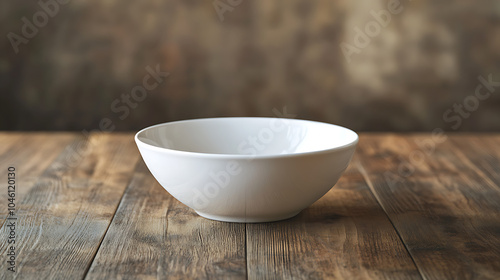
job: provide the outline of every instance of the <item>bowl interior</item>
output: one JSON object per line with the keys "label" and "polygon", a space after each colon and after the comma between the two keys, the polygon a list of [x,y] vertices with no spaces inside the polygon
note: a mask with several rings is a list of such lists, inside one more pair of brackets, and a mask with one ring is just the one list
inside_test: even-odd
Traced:
{"label": "bowl interior", "polygon": [[354,144],[358,138],[356,133],[346,128],[330,124],[311,121],[274,118],[214,118],[212,119],[199,119],[167,123],[149,127],[140,131],[137,135],[137,140],[156,147],[179,151],[210,154],[241,155],[276,155],[304,153],[338,148]]}

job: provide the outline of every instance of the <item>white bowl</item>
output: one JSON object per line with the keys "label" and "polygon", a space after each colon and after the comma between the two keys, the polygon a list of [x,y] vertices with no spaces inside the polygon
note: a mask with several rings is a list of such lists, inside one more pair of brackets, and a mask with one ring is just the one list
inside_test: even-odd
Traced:
{"label": "white bowl", "polygon": [[156,179],[170,194],[205,218],[230,222],[266,222],[286,219],[294,216],[320,198],[332,188],[348,165],[351,159],[358,141],[358,135],[349,129],[334,125],[311,121],[274,118],[212,118],[182,121],[160,124],[143,129],[136,134],[135,141],[146,164]]}

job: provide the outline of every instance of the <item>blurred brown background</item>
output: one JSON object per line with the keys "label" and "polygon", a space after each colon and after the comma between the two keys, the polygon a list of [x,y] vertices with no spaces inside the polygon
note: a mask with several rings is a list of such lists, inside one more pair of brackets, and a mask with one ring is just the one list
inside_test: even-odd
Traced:
{"label": "blurred brown background", "polygon": [[[360,131],[429,131],[438,127],[447,130],[472,131],[500,131],[500,85],[480,88],[482,100],[474,96],[477,87],[482,84],[477,76],[500,82],[500,1],[489,0],[471,1],[392,1],[369,0],[363,1],[303,0],[274,1],[258,0],[144,0],[140,1],[122,0],[42,0],[38,1],[3,1],[0,5],[0,28],[4,37],[0,52],[0,130],[76,130],[98,128],[102,118],[108,118],[118,130],[136,130],[152,124],[181,119],[223,116],[273,116],[273,108],[280,110],[284,107],[298,118],[336,123]],[[171,73],[157,87],[125,102],[121,95],[129,95],[141,85],[148,74],[147,66]],[[456,107],[466,102],[463,113]]]}

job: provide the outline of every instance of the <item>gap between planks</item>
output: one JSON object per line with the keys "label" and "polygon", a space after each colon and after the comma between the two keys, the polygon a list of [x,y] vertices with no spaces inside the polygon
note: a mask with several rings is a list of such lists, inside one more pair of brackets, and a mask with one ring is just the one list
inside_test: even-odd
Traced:
{"label": "gap between planks", "polygon": [[[127,135],[106,136],[104,142],[98,137],[99,141],[96,146],[89,150],[89,154],[82,157],[78,160],[79,165],[76,167],[66,161],[75,155],[77,150],[87,145],[86,142],[82,145],[82,137],[73,137],[77,134],[69,134],[73,139],[64,145],[55,146],[53,149],[40,149],[46,143],[51,143],[56,141],[49,139],[46,141],[42,142],[42,146],[30,145],[25,147],[27,151],[31,146],[36,146],[37,150],[53,152],[43,160],[50,161],[49,165],[45,167],[43,172],[36,175],[37,181],[29,184],[29,188],[22,191],[27,192],[25,197],[21,199],[19,211],[22,217],[26,216],[31,218],[23,219],[23,222],[28,224],[27,228],[33,227],[29,223],[36,221],[42,223],[45,218],[49,219],[62,219],[62,218],[49,215],[55,211],[52,204],[47,205],[39,199],[47,200],[57,198],[62,206],[67,206],[69,202],[64,196],[74,195],[79,198],[83,188],[88,188],[90,196],[84,199],[94,199],[92,195],[100,195],[100,190],[107,191],[116,189],[108,189],[114,183],[113,179],[118,179],[127,172],[122,168],[116,168],[111,174],[106,170],[98,170],[96,164],[102,163],[106,166],[110,165],[112,169],[125,160],[133,161],[138,159],[137,152],[124,157],[121,151],[126,147],[131,149],[131,141],[126,140]],[[15,276],[24,277],[33,274],[31,270],[36,269],[40,262],[26,264],[25,262],[35,261],[29,255],[36,253],[45,254],[42,258],[47,257],[50,250],[56,250],[61,246],[49,247],[49,251],[45,248],[51,245],[43,244],[39,245],[39,238],[43,235],[45,239],[51,234],[63,234],[63,238],[70,238],[64,243],[71,242],[76,242],[66,235],[63,222],[62,226],[49,227],[50,232],[44,232],[48,230],[40,227],[36,229],[38,238],[33,242],[27,239],[22,244],[19,249],[18,254],[22,254],[24,250],[30,250],[25,257],[25,261],[18,267],[19,271]],[[70,216],[65,218],[71,223],[66,223],[69,228],[73,227],[76,218],[85,219],[87,214],[80,214],[83,206],[86,202],[80,202],[80,207],[75,209],[75,216],[72,221]],[[88,176],[95,180],[99,180],[93,177],[96,172],[103,176],[102,183],[104,188],[99,188],[98,181],[88,181]],[[67,175],[78,176],[79,181],[74,182],[68,181],[62,177]],[[61,278],[61,273],[67,273],[74,275],[78,269],[70,271],[66,271],[60,268],[57,272]],[[112,151],[112,157],[108,156],[97,155],[96,152],[105,152]],[[39,211],[37,210],[49,211],[41,214],[29,215],[32,210]],[[55,188],[54,192],[54,197],[46,193],[48,187]],[[53,273],[54,269],[37,272],[38,277],[45,277],[38,272],[49,273]],[[19,238],[31,237],[24,231],[20,231]],[[67,263],[59,262],[61,263],[50,263],[52,267],[64,265]],[[95,252],[89,250],[88,261],[94,256]],[[45,184],[43,180],[55,182],[55,186]],[[76,248],[86,250],[85,246],[80,247],[80,244],[73,244]],[[75,187],[82,187],[75,192],[67,188]],[[51,254],[51,258],[56,259],[61,257]],[[84,265],[80,264],[83,273],[87,261]],[[59,141],[61,137],[53,135],[49,137],[54,137]],[[76,257],[84,257],[84,251]],[[84,184],[82,178],[91,183]],[[60,185],[66,187],[59,192]],[[24,158],[34,160],[34,158],[25,156]],[[121,198],[124,192],[117,194]],[[37,246],[35,252],[33,253],[33,248]],[[30,244],[31,242],[31,249],[27,249]],[[39,198],[39,194],[45,195]],[[54,278],[58,275],[50,275]],[[108,201],[102,202],[107,205]],[[110,221],[112,217],[109,218],[108,226]],[[108,148],[110,150],[101,150]],[[104,157],[104,161],[100,160]],[[40,170],[40,166],[36,165]],[[95,194],[92,190],[96,190]]]}
{"label": "gap between planks", "polygon": [[[98,253],[107,234],[109,229],[113,222],[116,216],[116,214],[119,208],[123,202],[123,199],[126,193],[130,186],[133,179],[133,176],[131,176],[127,184],[127,186],[122,194],[120,198],[120,200],[115,209],[113,213],[113,216],[100,240],[96,250],[95,251],[83,275],[82,279],[85,279]],[[137,166],[141,163],[140,159],[136,164],[134,169],[134,173],[137,168]],[[167,216],[168,214],[168,208],[167,210]]]}
{"label": "gap between planks", "polygon": [[379,197],[374,188],[373,184],[369,178],[367,173],[365,169],[362,165],[361,161],[357,161],[357,167],[364,179],[369,188],[370,192],[379,205],[382,209],[386,216],[389,221],[394,229],[400,240],[406,250],[412,261],[419,273],[422,278],[423,279],[427,279],[417,264],[406,243],[403,239],[400,232],[395,225],[393,221],[389,215],[386,208],[385,207],[382,203]]}

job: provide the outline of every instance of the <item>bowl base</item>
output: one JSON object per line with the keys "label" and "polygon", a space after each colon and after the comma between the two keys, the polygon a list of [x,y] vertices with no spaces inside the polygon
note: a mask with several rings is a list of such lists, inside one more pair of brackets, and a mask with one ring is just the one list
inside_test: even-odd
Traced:
{"label": "bowl base", "polygon": [[252,217],[250,216],[244,217],[224,216],[207,214],[202,212],[194,211],[199,215],[207,219],[225,222],[242,223],[254,223],[273,222],[288,219],[293,217],[300,213],[300,211],[282,215],[259,217]]}

